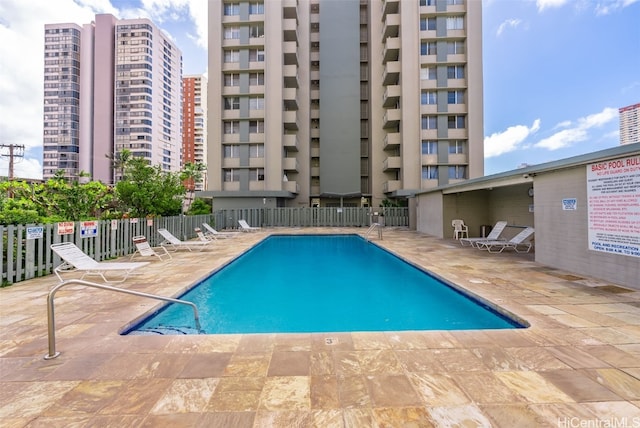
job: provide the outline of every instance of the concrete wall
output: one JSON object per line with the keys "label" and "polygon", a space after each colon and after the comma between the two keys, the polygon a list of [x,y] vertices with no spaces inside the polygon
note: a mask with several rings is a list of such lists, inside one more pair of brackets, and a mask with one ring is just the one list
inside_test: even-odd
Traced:
{"label": "concrete wall", "polygon": [[443,238],[443,230],[442,226],[443,218],[443,206],[444,202],[442,193],[438,192],[431,192],[433,193],[422,194],[416,197],[416,227],[417,231],[441,238]]}
{"label": "concrete wall", "polygon": [[[602,252],[589,250],[587,196],[586,165],[576,168],[556,171],[539,175],[534,178],[535,191],[536,261],[552,267],[607,280],[617,284],[640,289],[640,259],[636,257],[610,254]],[[577,210],[563,210],[562,203],[563,198],[577,198]]]}

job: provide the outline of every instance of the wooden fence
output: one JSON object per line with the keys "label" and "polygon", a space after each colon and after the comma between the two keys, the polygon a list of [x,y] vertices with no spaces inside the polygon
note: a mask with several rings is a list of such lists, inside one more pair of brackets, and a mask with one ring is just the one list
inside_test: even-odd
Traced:
{"label": "wooden fence", "polygon": [[315,208],[256,208],[219,210],[210,215],[162,217],[147,219],[128,219],[85,222],[66,222],[68,233],[62,234],[64,227],[60,228],[58,223],[39,225],[0,225],[0,246],[2,250],[2,263],[0,267],[0,279],[4,285],[51,274],[54,267],[62,262],[50,249],[51,244],[62,242],[73,242],[87,254],[99,262],[131,254],[136,250],[131,238],[137,235],[145,235],[152,246],[156,245],[163,240],[157,232],[157,228],[166,228],[173,234],[183,240],[195,238],[194,228],[201,227],[205,222],[220,230],[238,228],[238,219],[244,219],[252,226],[267,227],[368,227],[373,221],[388,226],[409,226],[408,208],[363,208],[347,207],[341,208],[317,207]]}

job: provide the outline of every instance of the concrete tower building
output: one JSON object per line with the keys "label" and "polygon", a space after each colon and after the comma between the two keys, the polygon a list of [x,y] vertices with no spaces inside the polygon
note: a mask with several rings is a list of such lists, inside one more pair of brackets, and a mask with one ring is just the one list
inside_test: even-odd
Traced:
{"label": "concrete tower building", "polygon": [[58,170],[64,170],[64,176],[75,178],[80,171],[88,172],[91,179],[111,183],[118,180],[110,159],[125,149],[168,171],[180,170],[182,141],[181,143],[182,61],[181,52],[165,34],[146,19],[119,20],[109,13],[95,16],[95,21],[81,27],[75,24],[45,24],[45,94],[43,179],[51,178]]}
{"label": "concrete tower building", "polygon": [[262,0],[209,0],[209,119],[208,194],[216,199],[216,206],[344,206],[379,205],[384,199],[402,200],[420,190],[484,175],[481,4],[479,0]]}

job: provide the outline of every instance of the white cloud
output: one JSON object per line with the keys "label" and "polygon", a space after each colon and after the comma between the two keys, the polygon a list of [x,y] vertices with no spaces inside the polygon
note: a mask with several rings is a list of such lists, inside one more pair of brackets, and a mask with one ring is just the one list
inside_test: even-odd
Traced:
{"label": "white cloud", "polygon": [[539,13],[546,9],[562,7],[564,5],[570,1],[568,0],[536,0],[536,5],[538,9]]}
{"label": "white cloud", "polygon": [[555,150],[571,146],[578,142],[584,141],[590,138],[589,130],[593,128],[598,128],[618,118],[618,110],[614,108],[605,108],[600,112],[578,119],[576,123],[573,127],[559,131],[549,137],[545,138],[534,144],[534,147],[543,148],[550,150]]}
{"label": "white cloud", "polygon": [[524,125],[511,126],[504,131],[499,133],[495,133],[484,138],[484,144],[485,158],[488,158],[501,155],[515,150],[519,148],[521,143],[525,141],[528,136],[537,132],[540,128],[540,119],[536,119],[530,128]]}
{"label": "white cloud", "polygon": [[618,10],[629,6],[639,1],[639,0],[605,0],[597,3],[595,7],[595,11],[597,15],[607,15],[612,13]]}
{"label": "white cloud", "polygon": [[506,28],[516,28],[520,25],[522,21],[519,19],[515,19],[511,18],[513,19],[508,19],[499,25],[497,32],[497,36],[500,36]]}
{"label": "white cloud", "polygon": [[[40,160],[32,158],[14,159],[14,179],[42,179],[42,174],[43,172]],[[8,174],[9,162],[7,158],[3,157],[0,160],[0,176],[6,177]]]}

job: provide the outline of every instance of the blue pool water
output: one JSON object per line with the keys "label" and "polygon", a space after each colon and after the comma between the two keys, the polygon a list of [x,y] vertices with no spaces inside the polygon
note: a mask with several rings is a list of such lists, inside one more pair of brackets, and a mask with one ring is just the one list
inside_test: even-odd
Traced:
{"label": "blue pool water", "polygon": [[[179,298],[196,303],[200,313],[201,333],[211,334],[230,333],[266,333],[429,330],[492,329],[519,328],[523,326],[444,283],[435,277],[356,235],[275,235],[266,239],[227,265],[199,283]],[[195,333],[193,313],[188,306],[171,304],[129,330],[129,334],[176,334]]]}

